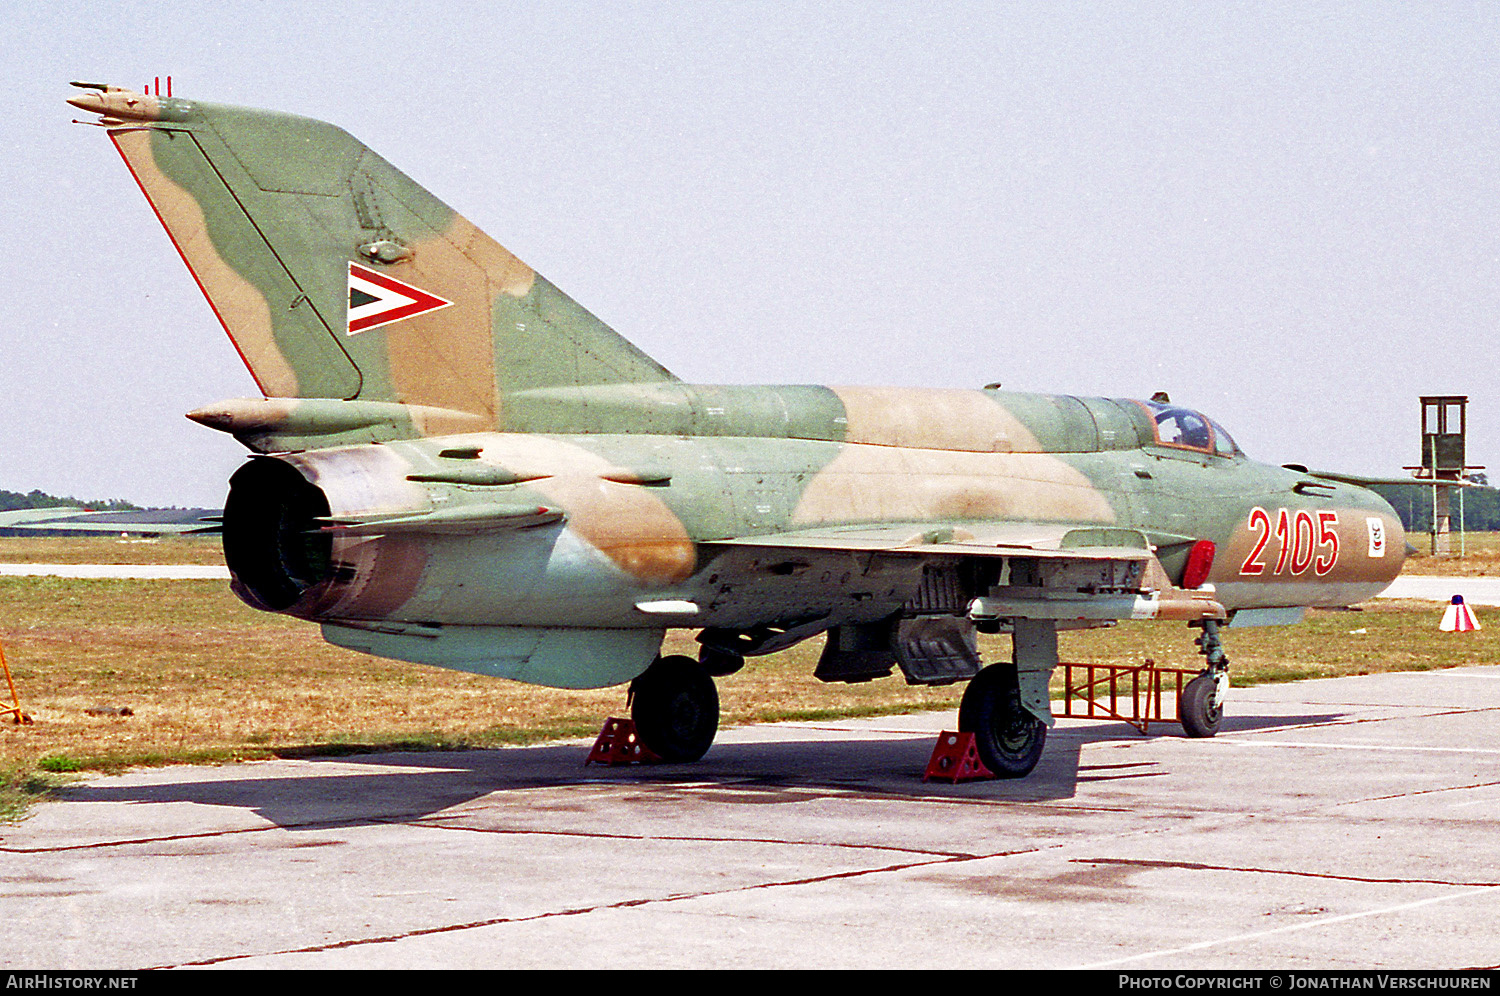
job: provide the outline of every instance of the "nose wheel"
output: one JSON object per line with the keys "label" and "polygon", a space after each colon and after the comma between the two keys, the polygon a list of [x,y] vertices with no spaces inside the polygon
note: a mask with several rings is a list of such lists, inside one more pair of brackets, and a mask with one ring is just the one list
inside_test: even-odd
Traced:
{"label": "nose wheel", "polygon": [[1224,700],[1229,686],[1228,671],[1229,661],[1223,650],[1218,623],[1212,620],[1205,620],[1198,624],[1202,632],[1195,642],[1206,659],[1205,671],[1184,685],[1178,704],[1178,716],[1186,736],[1194,738],[1213,737],[1218,731],[1222,718]]}
{"label": "nose wheel", "polygon": [[1178,706],[1179,719],[1186,735],[1193,738],[1213,737],[1217,732],[1222,718],[1222,695],[1219,687],[1220,674],[1227,684],[1227,674],[1206,672],[1194,678],[1185,685]]}
{"label": "nose wheel", "polygon": [[696,761],[707,752],[716,734],[719,718],[719,701],[714,681],[702,665],[687,656],[672,655],[657,658],[648,669],[631,683],[628,695],[637,736],[642,744],[665,761],[678,763]]}

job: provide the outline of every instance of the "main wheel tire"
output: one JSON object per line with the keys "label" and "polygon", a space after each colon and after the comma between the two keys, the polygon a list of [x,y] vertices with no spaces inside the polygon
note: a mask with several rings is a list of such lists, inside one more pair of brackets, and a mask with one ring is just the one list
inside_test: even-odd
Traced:
{"label": "main wheel tire", "polygon": [[1184,688],[1178,704],[1179,719],[1186,735],[1193,738],[1213,737],[1219,728],[1222,717],[1222,706],[1214,703],[1217,688],[1215,675],[1204,672],[1188,682]]}
{"label": "main wheel tire", "polygon": [[678,763],[696,761],[707,752],[716,734],[719,718],[719,700],[714,682],[703,667],[689,657],[674,655],[659,658],[632,683],[632,718],[641,744],[665,761]]}
{"label": "main wheel tire", "polygon": [[1017,677],[1013,667],[1004,663],[983,668],[970,682],[961,700],[958,723],[960,731],[973,733],[980,758],[988,769],[1000,778],[1023,778],[1032,771],[1040,759],[1045,743],[1046,725],[1021,706]]}

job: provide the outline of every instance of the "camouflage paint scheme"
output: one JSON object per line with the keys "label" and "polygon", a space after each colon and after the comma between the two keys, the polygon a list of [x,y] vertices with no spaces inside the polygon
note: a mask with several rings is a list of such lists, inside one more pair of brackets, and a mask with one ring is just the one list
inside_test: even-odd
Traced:
{"label": "camouflage paint scheme", "polygon": [[[211,404],[189,417],[238,437],[255,455],[235,476],[225,516],[225,547],[236,590],[249,604],[322,622],[328,640],[375,654],[561,687],[598,687],[632,680],[654,660],[666,628],[702,629],[704,643],[760,654],[831,629],[830,641],[926,618],[1013,628],[1102,625],[1130,617],[1286,621],[1297,607],[1348,605],[1377,594],[1401,569],[1405,536],[1392,509],[1373,492],[1349,483],[1249,461],[1216,425],[1193,445],[1160,440],[1158,420],[1201,415],[1127,400],[982,391],[806,386],[685,385],[433,196],[339,128],[305,118],[94,87],[69,103],[97,114],[267,397]],[[448,306],[352,333],[353,264],[440,297]],[[1194,544],[1207,539],[1217,550],[1205,586],[1179,589]]]}

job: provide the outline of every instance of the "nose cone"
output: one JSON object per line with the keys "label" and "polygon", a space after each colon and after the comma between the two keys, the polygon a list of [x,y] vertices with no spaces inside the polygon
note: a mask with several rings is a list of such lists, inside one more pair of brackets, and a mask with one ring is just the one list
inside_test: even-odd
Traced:
{"label": "nose cone", "polygon": [[1395,510],[1380,494],[1368,489],[1360,489],[1366,508],[1366,530],[1369,542],[1368,551],[1368,561],[1380,579],[1389,582],[1401,572],[1405,559],[1416,550],[1407,542],[1405,530]]}
{"label": "nose cone", "polygon": [[86,93],[69,99],[67,103],[86,112],[93,113],[104,113],[105,109],[102,93]]}
{"label": "nose cone", "polygon": [[1416,548],[1408,541],[1399,517],[1392,512],[1388,520],[1389,542],[1395,556],[1397,566],[1396,573],[1400,573],[1406,559],[1417,552]]}
{"label": "nose cone", "polygon": [[156,97],[137,93],[121,88],[110,87],[102,90],[90,90],[68,99],[69,104],[87,112],[100,114],[108,118],[146,121],[159,120],[162,116],[162,102]]}

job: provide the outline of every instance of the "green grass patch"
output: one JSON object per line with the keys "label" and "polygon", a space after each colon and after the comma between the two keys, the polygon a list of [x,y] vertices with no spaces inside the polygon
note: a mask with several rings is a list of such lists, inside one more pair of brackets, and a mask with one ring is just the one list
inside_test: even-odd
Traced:
{"label": "green grass patch", "polygon": [[17,822],[29,815],[34,805],[71,781],[67,777],[22,766],[0,767],[0,824]]}
{"label": "green grass patch", "polygon": [[1231,668],[1231,685],[1237,687],[1251,687],[1262,684],[1285,683],[1324,677],[1317,669],[1311,667],[1288,665],[1263,665],[1247,676],[1238,675]]}

